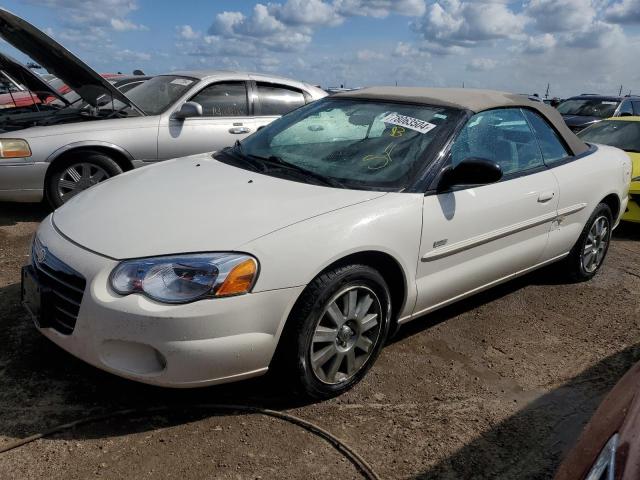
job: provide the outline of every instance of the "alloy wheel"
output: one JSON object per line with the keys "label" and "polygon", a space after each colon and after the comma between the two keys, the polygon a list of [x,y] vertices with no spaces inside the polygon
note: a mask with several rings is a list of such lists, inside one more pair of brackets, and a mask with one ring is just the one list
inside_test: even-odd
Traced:
{"label": "alloy wheel", "polygon": [[606,252],[610,233],[610,224],[609,219],[605,216],[600,216],[593,222],[586,239],[581,260],[584,270],[588,273],[592,273],[596,271],[601,264]]}
{"label": "alloy wheel", "polygon": [[382,323],[382,308],[379,298],[370,288],[363,286],[351,286],[340,291],[331,298],[325,307],[316,325],[310,345],[309,357],[314,375],[323,383],[335,385],[351,379],[366,363],[373,353],[381,332]]}
{"label": "alloy wheel", "polygon": [[91,163],[78,163],[70,166],[63,171],[57,184],[58,193],[62,201],[65,202],[80,192],[109,178],[111,176],[101,167]]}

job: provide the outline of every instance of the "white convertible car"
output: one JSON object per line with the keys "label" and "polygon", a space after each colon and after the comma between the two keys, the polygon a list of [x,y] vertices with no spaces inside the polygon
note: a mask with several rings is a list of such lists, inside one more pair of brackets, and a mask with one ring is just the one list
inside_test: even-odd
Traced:
{"label": "white convertible car", "polygon": [[616,148],[582,143],[567,127],[554,109],[520,96],[487,91],[414,88],[371,88],[325,98],[296,110],[226,150],[188,157],[125,173],[78,195],[42,222],[34,240],[30,265],[23,268],[23,301],[42,333],[66,350],[97,367],[136,381],[171,387],[193,387],[233,381],[263,374],[272,366],[284,369],[301,392],[319,399],[341,393],[363,378],[394,328],[438,308],[552,262],[563,260],[567,274],[580,281],[592,278],[603,263],[613,229],[626,207],[631,170],[630,157]]}

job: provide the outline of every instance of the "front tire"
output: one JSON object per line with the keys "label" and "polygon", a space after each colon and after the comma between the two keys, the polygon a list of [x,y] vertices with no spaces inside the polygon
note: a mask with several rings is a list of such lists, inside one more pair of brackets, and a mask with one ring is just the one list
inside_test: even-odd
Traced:
{"label": "front tire", "polygon": [[72,152],[68,157],[53,164],[45,184],[45,196],[48,202],[53,208],[57,208],[82,191],[123,172],[121,168],[112,158],[99,152],[87,151]]}
{"label": "front tire", "polygon": [[571,278],[576,281],[584,281],[589,280],[594,277],[602,265],[607,254],[611,238],[613,217],[610,207],[604,203],[600,203],[596,208],[587,222],[578,240],[567,258],[567,264]]}
{"label": "front tire", "polygon": [[388,287],[380,273],[368,266],[355,264],[336,268],[322,274],[309,284],[296,304],[287,322],[287,329],[282,339],[285,352],[282,365],[295,380],[296,387],[303,394],[315,399],[326,399],[346,392],[363,378],[378,356],[388,336],[390,323],[391,301]]}

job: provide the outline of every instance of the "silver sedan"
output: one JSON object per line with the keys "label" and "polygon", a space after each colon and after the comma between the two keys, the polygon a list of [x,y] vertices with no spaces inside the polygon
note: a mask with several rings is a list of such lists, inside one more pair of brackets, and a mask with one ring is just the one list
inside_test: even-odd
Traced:
{"label": "silver sedan", "polygon": [[39,201],[46,198],[52,206],[58,207],[81,191],[124,171],[166,159],[217,150],[229,146],[289,111],[325,96],[326,92],[308,84],[280,77],[240,72],[220,71],[186,71],[157,76],[128,92],[126,96],[62,46],[28,22],[0,8],[0,37],[33,59],[72,88],[81,99],[71,103],[44,82],[30,77],[36,95],[49,101],[37,111],[22,111],[0,116],[0,201]]}

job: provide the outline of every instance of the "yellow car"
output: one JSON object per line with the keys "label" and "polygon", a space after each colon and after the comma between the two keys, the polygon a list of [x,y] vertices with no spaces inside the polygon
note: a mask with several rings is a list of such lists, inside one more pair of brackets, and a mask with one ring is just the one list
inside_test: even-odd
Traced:
{"label": "yellow car", "polygon": [[591,143],[596,143],[614,146],[626,151],[631,158],[633,167],[632,172],[632,178],[629,193],[629,201],[627,209],[622,219],[627,221],[640,223],[640,116],[624,116],[620,117],[610,118],[597,123],[581,131],[578,135],[582,140]]}

